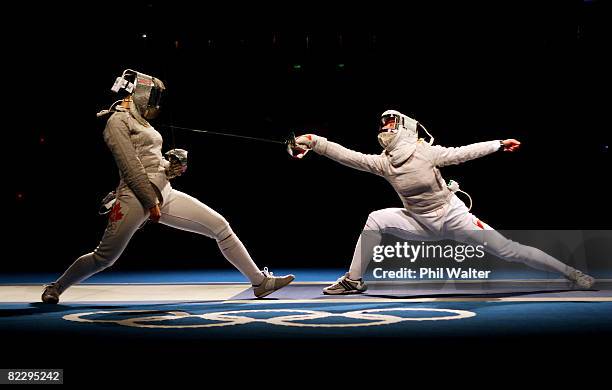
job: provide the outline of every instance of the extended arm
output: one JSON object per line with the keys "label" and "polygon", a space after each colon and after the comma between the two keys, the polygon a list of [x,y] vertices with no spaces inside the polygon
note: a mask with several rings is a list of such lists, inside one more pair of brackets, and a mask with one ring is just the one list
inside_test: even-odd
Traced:
{"label": "extended arm", "polygon": [[383,175],[384,169],[384,157],[380,155],[371,155],[360,153],[344,147],[336,143],[327,140],[326,138],[310,134],[301,136],[296,138],[297,145],[314,150],[318,154],[323,155],[331,159],[349,167],[360,170],[373,173],[379,175]]}
{"label": "extended arm", "polygon": [[494,153],[499,150],[502,145],[500,141],[487,141],[460,147],[443,147],[438,145],[430,147],[431,158],[434,166],[444,166],[458,164]]}
{"label": "extended arm", "polygon": [[494,153],[496,151],[502,149],[507,152],[514,152],[519,148],[521,143],[514,139],[507,139],[502,141],[492,141],[482,142],[460,147],[452,147],[432,146],[430,149],[433,165],[438,166],[442,166],[458,164]]}

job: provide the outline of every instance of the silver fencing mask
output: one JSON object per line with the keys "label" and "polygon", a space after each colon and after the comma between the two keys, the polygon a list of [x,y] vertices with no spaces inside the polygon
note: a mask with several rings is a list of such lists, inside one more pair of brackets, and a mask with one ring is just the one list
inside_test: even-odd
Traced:
{"label": "silver fencing mask", "polygon": [[132,100],[137,111],[146,120],[154,119],[159,113],[161,100],[165,87],[162,81],[154,77],[130,69],[126,69],[121,76],[117,78],[111,90],[118,93],[124,91],[132,95]]}

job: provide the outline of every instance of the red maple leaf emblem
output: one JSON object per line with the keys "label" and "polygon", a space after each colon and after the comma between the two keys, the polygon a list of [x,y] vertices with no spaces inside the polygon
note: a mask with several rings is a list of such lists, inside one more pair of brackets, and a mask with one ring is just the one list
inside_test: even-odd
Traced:
{"label": "red maple leaf emblem", "polygon": [[479,219],[476,219],[475,223],[479,228],[484,230],[485,229],[482,223]]}
{"label": "red maple leaf emblem", "polygon": [[118,202],[116,202],[113,207],[110,213],[109,218],[111,222],[115,222],[121,220],[124,216],[121,212],[121,204]]}

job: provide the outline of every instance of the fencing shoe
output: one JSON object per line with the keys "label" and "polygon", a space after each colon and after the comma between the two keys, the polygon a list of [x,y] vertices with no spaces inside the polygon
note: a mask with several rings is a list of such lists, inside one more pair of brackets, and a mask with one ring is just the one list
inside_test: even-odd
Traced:
{"label": "fencing shoe", "polygon": [[42,302],[49,304],[56,304],[59,302],[60,288],[59,284],[55,282],[54,283],[48,284],[43,286],[44,288],[41,299],[42,299]]}
{"label": "fencing shoe", "polygon": [[367,290],[367,286],[365,282],[361,279],[357,280],[353,280],[349,279],[349,274],[347,273],[340,278],[333,284],[323,289],[323,293],[329,295],[341,295],[362,293]]}
{"label": "fencing shoe", "polygon": [[287,285],[292,282],[296,278],[292,274],[284,276],[277,277],[273,275],[273,273],[268,271],[266,266],[262,272],[264,276],[264,280],[258,285],[253,285],[254,289],[254,293],[257,298],[262,298]]}
{"label": "fencing shoe", "polygon": [[594,278],[578,270],[574,269],[569,272],[569,273],[566,277],[573,285],[583,289],[589,289],[593,286],[595,282]]}

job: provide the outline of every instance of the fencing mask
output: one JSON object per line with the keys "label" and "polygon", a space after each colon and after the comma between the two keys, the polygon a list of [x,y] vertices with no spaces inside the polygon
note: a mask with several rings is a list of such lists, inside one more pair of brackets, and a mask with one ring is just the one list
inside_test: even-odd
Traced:
{"label": "fencing mask", "polygon": [[409,142],[414,143],[418,142],[418,125],[426,132],[430,139],[428,143],[431,145],[434,141],[433,137],[421,123],[395,110],[386,110],[381,116],[381,126],[379,130],[378,139],[381,146],[386,149],[394,142],[396,138],[401,138]]}
{"label": "fencing mask", "polygon": [[416,143],[418,139],[417,121],[395,110],[386,110],[381,116],[381,125],[378,136],[378,141],[383,148],[387,149],[398,136],[405,138],[410,141]]}
{"label": "fencing mask", "polygon": [[141,116],[147,120],[154,119],[159,113],[161,100],[165,87],[162,81],[156,78],[130,69],[126,69],[121,76],[117,78],[111,90],[117,93],[122,91],[132,95],[133,105]]}

